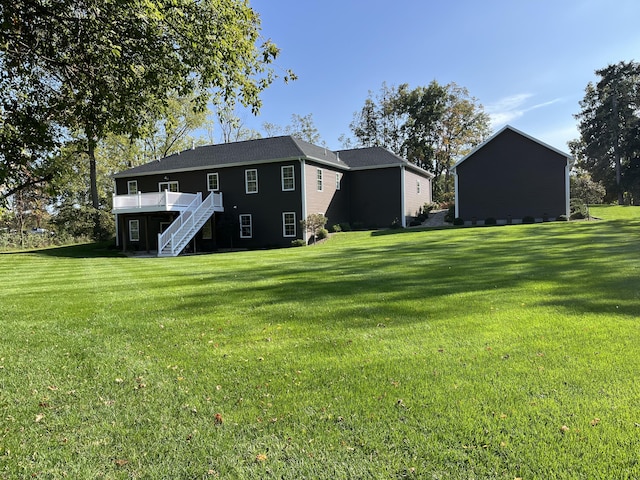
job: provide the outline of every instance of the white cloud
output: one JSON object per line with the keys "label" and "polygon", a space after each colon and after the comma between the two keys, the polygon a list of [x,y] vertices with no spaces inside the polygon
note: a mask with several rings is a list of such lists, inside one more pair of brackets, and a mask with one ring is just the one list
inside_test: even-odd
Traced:
{"label": "white cloud", "polygon": [[527,93],[522,93],[501,98],[496,102],[485,107],[485,111],[489,114],[492,126],[495,129],[511,122],[521,117],[526,113],[530,111],[552,105],[563,100],[559,98],[536,104],[527,106],[526,104],[529,99],[533,97],[533,94]]}

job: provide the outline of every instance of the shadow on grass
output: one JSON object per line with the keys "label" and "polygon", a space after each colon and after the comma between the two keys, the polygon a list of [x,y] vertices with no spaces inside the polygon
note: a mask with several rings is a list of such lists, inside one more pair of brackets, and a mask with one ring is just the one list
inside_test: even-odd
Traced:
{"label": "shadow on grass", "polygon": [[7,252],[0,253],[2,255],[9,255],[32,254],[50,257],[73,258],[104,258],[123,257],[122,252],[111,242],[99,242],[92,243],[35,249]]}
{"label": "shadow on grass", "polygon": [[394,318],[404,323],[445,320],[458,315],[490,314],[490,306],[517,308],[551,307],[563,312],[640,316],[640,308],[636,306],[640,282],[639,246],[634,239],[638,233],[637,225],[624,221],[572,223],[561,223],[503,228],[477,228],[417,235],[410,242],[407,237],[390,241],[372,240],[364,245],[318,250],[303,256],[284,256],[256,267],[252,264],[225,265],[223,269],[199,264],[197,273],[176,273],[164,278],[165,282],[186,286],[182,302],[173,313],[178,316],[184,308],[213,309],[222,302],[239,305],[241,313],[271,320],[285,319],[291,304],[309,304],[309,313],[304,319],[312,325],[348,318],[354,325],[370,326],[366,319]]}

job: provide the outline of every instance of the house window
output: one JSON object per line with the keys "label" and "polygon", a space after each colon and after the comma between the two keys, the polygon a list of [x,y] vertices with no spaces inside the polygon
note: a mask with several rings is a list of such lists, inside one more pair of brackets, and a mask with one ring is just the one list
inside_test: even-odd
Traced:
{"label": "house window", "polygon": [[128,181],[127,184],[128,193],[129,195],[133,195],[138,193],[138,188],[136,179],[132,181]]}
{"label": "house window", "polygon": [[218,191],[219,189],[219,180],[218,173],[210,173],[208,174],[207,175],[207,180],[208,190],[211,191]]}
{"label": "house window", "polygon": [[419,194],[421,193],[421,184],[419,180],[417,180],[416,183],[416,193]]}
{"label": "house window", "polygon": [[319,168],[317,170],[317,191],[323,191],[323,170]]}
{"label": "house window", "polygon": [[294,190],[295,186],[294,177],[294,166],[290,165],[281,167],[282,186],[282,191],[290,191]]}
{"label": "house window", "polygon": [[129,220],[129,240],[133,242],[137,242],[141,240],[140,239],[139,220]]}
{"label": "house window", "polygon": [[283,237],[296,237],[296,217],[295,212],[283,212]]}
{"label": "house window", "polygon": [[240,224],[240,238],[252,238],[252,214],[242,214],[239,216]]}
{"label": "house window", "polygon": [[247,194],[256,193],[258,192],[258,177],[256,169],[249,169],[245,171],[245,186]]}
{"label": "house window", "polygon": [[340,190],[341,188],[341,177],[342,177],[340,173],[338,172],[336,172],[336,190]]}
{"label": "house window", "polygon": [[167,181],[165,182],[159,182],[159,191],[162,192],[166,190],[166,191],[173,192],[178,192],[179,190],[179,186],[177,181]]}

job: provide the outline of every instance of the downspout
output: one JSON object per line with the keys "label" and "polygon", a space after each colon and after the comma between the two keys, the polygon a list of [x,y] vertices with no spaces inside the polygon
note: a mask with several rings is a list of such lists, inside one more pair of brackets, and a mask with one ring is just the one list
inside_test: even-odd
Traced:
{"label": "downspout", "polygon": [[[115,231],[116,247],[120,247],[119,228],[119,216],[116,212],[115,217]],[[115,179],[111,179],[113,180],[113,190],[112,203],[113,201],[113,196],[117,195],[116,187],[117,189],[117,187]],[[113,209],[113,204],[112,207]]]}
{"label": "downspout", "polygon": [[452,172],[454,175],[454,192],[455,214],[455,218],[459,218],[459,189],[457,171],[456,169],[453,169]]}
{"label": "downspout", "polygon": [[[306,221],[307,216],[306,193],[306,177],[305,172],[306,164],[304,159],[300,157],[300,169],[301,199],[301,214],[302,216],[301,221]],[[307,242],[307,234],[306,229],[303,233],[303,239]]]}
{"label": "downspout", "polygon": [[567,159],[567,163],[565,167],[565,213],[567,220],[570,216],[570,168],[571,168],[569,159]]}
{"label": "downspout", "polygon": [[400,165],[401,181],[401,226],[406,229],[406,211],[405,206],[406,208],[405,193],[405,169],[404,165]]}

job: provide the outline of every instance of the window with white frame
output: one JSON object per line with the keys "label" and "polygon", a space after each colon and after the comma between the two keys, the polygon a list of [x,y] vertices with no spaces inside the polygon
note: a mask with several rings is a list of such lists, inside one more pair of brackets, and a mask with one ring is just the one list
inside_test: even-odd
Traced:
{"label": "window with white frame", "polygon": [[130,180],[132,181],[128,181],[127,184],[128,194],[131,195],[137,194],[138,192],[137,180]]}
{"label": "window with white frame", "polygon": [[292,164],[287,166],[281,166],[281,175],[282,191],[291,191],[295,189],[294,168]]}
{"label": "window with white frame", "polygon": [[139,220],[135,219],[137,220],[129,220],[129,240],[133,242],[137,242],[141,240],[140,239]]}
{"label": "window with white frame", "polygon": [[421,193],[421,185],[420,180],[417,180],[416,183],[416,193],[419,194]]}
{"label": "window with white frame", "polygon": [[319,168],[317,170],[317,191],[323,191],[323,170]]}
{"label": "window with white frame", "polygon": [[245,171],[245,185],[246,193],[249,194],[258,192],[258,177],[256,169],[249,169]]}
{"label": "window with white frame", "polygon": [[159,182],[159,191],[162,192],[166,190],[166,191],[173,192],[178,192],[179,190],[179,185],[177,181],[166,181],[164,182]]}
{"label": "window with white frame", "polygon": [[240,226],[240,238],[252,238],[252,214],[242,214],[239,216]]}
{"label": "window with white frame", "polygon": [[296,237],[296,217],[295,212],[283,212],[283,237]]}
{"label": "window with white frame", "polygon": [[337,172],[336,173],[336,190],[340,190],[341,188],[341,180],[342,176],[341,173]]}
{"label": "window with white frame", "polygon": [[218,173],[211,173],[207,174],[207,187],[209,191],[218,191],[219,189],[219,178]]}

